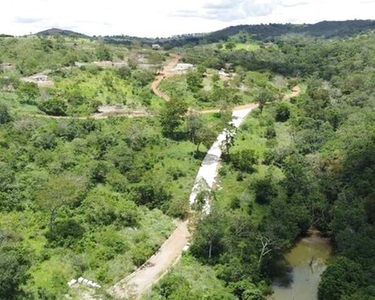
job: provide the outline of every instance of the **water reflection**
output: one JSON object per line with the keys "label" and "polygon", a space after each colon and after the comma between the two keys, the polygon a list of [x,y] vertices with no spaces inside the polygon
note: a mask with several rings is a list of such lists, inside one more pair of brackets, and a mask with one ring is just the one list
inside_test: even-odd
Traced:
{"label": "water reflection", "polygon": [[286,266],[281,263],[279,267],[280,273],[273,285],[274,294],[268,300],[317,300],[317,293],[321,275],[326,268],[326,263],[331,254],[331,247],[329,239],[322,237],[319,232],[315,230],[309,231],[309,235],[301,240],[292,251],[285,256],[285,257],[290,266]]}

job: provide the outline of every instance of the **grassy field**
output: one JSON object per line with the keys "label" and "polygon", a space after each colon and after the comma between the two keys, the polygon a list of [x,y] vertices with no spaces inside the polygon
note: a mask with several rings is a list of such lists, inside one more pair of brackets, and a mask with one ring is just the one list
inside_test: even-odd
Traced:
{"label": "grassy field", "polygon": [[250,43],[236,43],[235,48],[233,49],[238,50],[245,50],[250,52],[254,52],[260,49],[260,45],[254,42]]}

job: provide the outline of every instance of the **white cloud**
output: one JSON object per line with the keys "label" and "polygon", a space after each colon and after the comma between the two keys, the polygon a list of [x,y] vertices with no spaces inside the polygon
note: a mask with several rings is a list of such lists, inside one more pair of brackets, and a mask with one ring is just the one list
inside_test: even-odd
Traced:
{"label": "white cloud", "polygon": [[233,0],[191,0],[187,1],[167,0],[138,0],[134,1],[114,0],[94,0],[90,1],[76,0],[13,0],[3,2],[0,14],[0,33],[8,33],[19,35],[40,31],[52,27],[56,27],[69,29],[92,35],[122,34],[153,37],[195,32],[206,32],[237,24],[250,24],[287,22],[300,23],[310,23],[325,20],[371,19],[375,10],[375,0]]}

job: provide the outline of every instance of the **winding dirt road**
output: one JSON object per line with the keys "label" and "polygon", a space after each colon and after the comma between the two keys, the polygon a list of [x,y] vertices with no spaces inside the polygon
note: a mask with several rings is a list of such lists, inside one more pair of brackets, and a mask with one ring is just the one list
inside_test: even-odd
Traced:
{"label": "winding dirt road", "polygon": [[[164,275],[168,273],[169,269],[178,262],[190,238],[190,233],[188,229],[189,220],[179,223],[176,229],[156,254],[149,259],[143,266],[108,290],[113,297],[121,299],[139,299],[145,291],[147,291],[152,285],[157,283]],[[197,174],[194,185],[192,189],[189,201],[192,206],[195,203],[200,189],[202,180],[206,181],[206,185],[210,191],[214,186],[217,175],[222,152],[220,146],[222,142],[226,138],[227,132],[224,130],[219,136],[206,155]],[[233,112],[231,123],[238,128],[242,123],[254,107],[253,106],[244,108]],[[207,198],[203,210],[208,215],[210,211],[210,202]]]}
{"label": "winding dirt road", "polygon": [[[66,117],[43,115],[33,115],[33,117],[45,118],[54,119],[76,119],[80,120],[95,119],[99,120],[102,119],[106,119],[111,117],[132,118],[145,117],[152,116],[152,114],[146,111],[137,110],[133,111],[122,112],[112,113],[97,113],[91,116],[83,117]],[[165,78],[168,78],[179,75],[171,70],[177,65],[181,57],[177,55],[173,55],[172,58],[164,68],[162,72],[156,76],[154,80],[151,85],[152,90],[157,96],[162,98],[166,101],[170,101],[170,96],[166,94],[158,88],[160,84]],[[284,101],[288,101],[292,98],[297,96],[300,94],[301,90],[299,86],[295,86],[290,93],[285,95],[283,99]],[[189,109],[190,112],[194,112],[200,114],[207,114],[216,113],[220,112],[220,109],[216,109],[198,110]],[[253,103],[234,107],[232,111],[240,111],[244,109],[250,108],[252,109],[257,107],[257,104]],[[47,74],[52,70],[46,70],[42,72]]]}
{"label": "winding dirt road", "polygon": [[[116,284],[107,291],[116,298],[122,299],[126,298],[139,299],[142,295],[145,292],[160,280],[180,259],[184,249],[186,247],[191,235],[188,228],[189,220],[179,223],[176,229],[155,255],[150,258],[143,266],[133,273]],[[221,143],[225,138],[228,133],[224,130],[218,137],[216,141],[208,151],[197,174],[189,200],[191,206],[195,203],[199,192],[202,180],[205,181],[207,187],[210,191],[214,186],[218,171],[222,152],[220,148]],[[231,123],[237,128],[241,125],[251,111],[259,105],[255,104],[249,104],[236,107],[232,114],[232,119]],[[301,91],[298,86],[293,89],[292,93],[285,96],[283,100],[288,100],[299,95]],[[207,198],[203,210],[208,215],[211,208],[209,200]],[[211,110],[206,113],[214,113],[220,110]]]}
{"label": "winding dirt road", "polygon": [[168,64],[164,67],[162,72],[156,77],[151,86],[152,89],[155,94],[160,97],[167,101],[171,100],[170,99],[170,96],[169,96],[160,90],[159,87],[160,83],[166,78],[171,77],[177,75],[172,70],[178,63],[180,59],[179,55],[174,55]]}

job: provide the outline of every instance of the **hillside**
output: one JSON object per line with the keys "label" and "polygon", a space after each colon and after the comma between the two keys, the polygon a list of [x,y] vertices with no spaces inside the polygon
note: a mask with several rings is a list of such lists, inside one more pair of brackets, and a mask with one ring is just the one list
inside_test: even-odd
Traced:
{"label": "hillside", "polygon": [[225,40],[234,35],[242,31],[251,34],[254,39],[261,40],[273,39],[288,34],[300,34],[309,36],[326,38],[339,37],[347,37],[355,35],[362,32],[375,29],[375,21],[369,20],[349,20],[347,21],[325,21],[314,24],[303,24],[299,25],[291,24],[246,25],[233,26],[208,34],[205,38],[211,42],[216,42],[220,40]]}
{"label": "hillside", "polygon": [[59,35],[67,37],[73,37],[88,38],[89,36],[79,33],[73,31],[60,29],[56,28],[52,28],[50,29],[36,33],[37,36],[52,36]]}
{"label": "hillside", "polygon": [[[116,299],[111,292],[118,287],[131,299],[164,300],[246,299],[375,300],[375,158],[375,37],[373,21],[347,21],[300,25],[248,25],[232,27],[200,37],[192,35],[160,40],[138,39],[124,45],[125,36],[116,36],[116,45],[107,43],[107,39],[72,39],[67,31],[56,29],[41,33],[47,35],[64,33],[55,38],[37,38],[33,36],[0,39],[0,299]],[[292,286],[302,285],[313,298],[297,296],[278,298],[272,282],[288,285],[291,270],[299,268],[285,259],[314,229],[318,245],[323,237],[332,249],[332,258],[321,260],[309,250],[307,260],[300,262],[315,279],[316,285],[307,280],[294,281]],[[191,239],[186,246],[173,247],[175,229],[182,222],[189,228]],[[182,259],[172,266],[172,259],[162,260],[172,249]],[[155,285],[133,296],[135,277],[139,287]],[[146,43],[159,40],[164,50],[155,51]],[[70,286],[71,279],[87,278],[85,282]],[[251,112],[247,115],[237,115],[238,107]],[[318,263],[325,271],[321,275],[314,270]],[[155,272],[149,277],[142,275],[152,268]],[[237,131],[235,125],[246,116],[243,123]],[[166,274],[159,268],[160,264],[171,271]],[[91,280],[101,286],[93,288]]]}
{"label": "hillside", "polygon": [[[295,34],[319,38],[340,38],[351,37],[364,32],[370,31],[375,29],[375,20],[349,20],[345,21],[325,21],[314,24],[271,24],[249,25],[243,25],[231,26],[220,30],[205,34],[195,34],[176,36],[168,38],[158,39],[136,39],[145,44],[151,44],[155,42],[172,47],[179,47],[187,45],[209,44],[227,40],[231,37],[241,32],[251,35],[252,39],[263,41],[273,41],[287,35]],[[106,38],[106,42],[110,43],[121,44],[123,40],[125,45],[136,38],[129,37],[110,36]]]}

